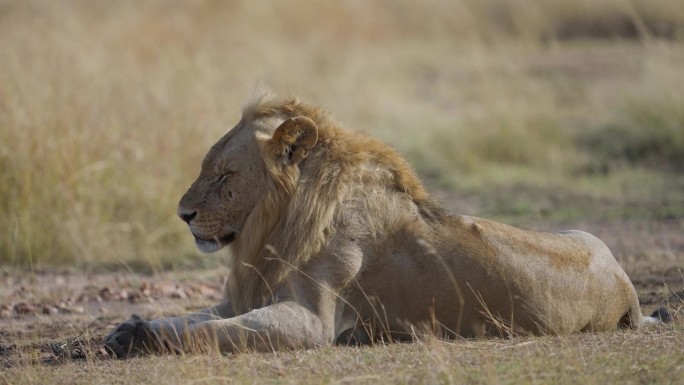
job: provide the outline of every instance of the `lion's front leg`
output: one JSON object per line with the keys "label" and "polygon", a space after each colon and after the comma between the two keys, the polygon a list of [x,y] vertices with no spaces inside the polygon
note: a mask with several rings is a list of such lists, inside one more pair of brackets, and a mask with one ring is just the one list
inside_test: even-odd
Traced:
{"label": "lion's front leg", "polygon": [[251,351],[271,351],[293,349],[303,349],[331,345],[333,341],[334,325],[329,321],[296,302],[283,302],[258,309],[234,318],[208,321],[195,324],[185,336],[183,343],[184,351],[213,351],[228,352]]}
{"label": "lion's front leg", "polygon": [[183,339],[196,324],[209,321],[232,317],[233,313],[232,306],[227,301],[216,306],[199,311],[185,316],[166,318],[148,321],[136,315],[114,328],[104,339],[104,348],[119,358],[129,357],[143,354],[164,353],[178,353],[183,351]]}

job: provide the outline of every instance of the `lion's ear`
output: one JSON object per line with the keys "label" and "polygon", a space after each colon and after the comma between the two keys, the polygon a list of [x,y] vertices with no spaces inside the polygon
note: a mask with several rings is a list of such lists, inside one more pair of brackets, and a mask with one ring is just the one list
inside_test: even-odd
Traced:
{"label": "lion's ear", "polygon": [[318,139],[318,130],[314,121],[307,117],[299,116],[297,117],[288,119],[281,124],[275,131],[271,140],[274,148],[278,149],[284,160],[288,165],[296,164],[305,158],[309,152],[315,145]]}

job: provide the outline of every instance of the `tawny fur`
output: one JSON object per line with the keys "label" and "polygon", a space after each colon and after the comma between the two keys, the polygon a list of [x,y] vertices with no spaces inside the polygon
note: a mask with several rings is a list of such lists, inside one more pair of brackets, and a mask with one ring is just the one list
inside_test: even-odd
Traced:
{"label": "tawny fur", "polygon": [[550,333],[559,334],[640,326],[644,322],[633,286],[606,246],[594,236],[577,230],[555,234],[526,231],[478,218],[452,215],[433,200],[408,163],[392,148],[365,135],[341,128],[321,109],[296,100],[263,93],[249,101],[237,126],[212,147],[204,160],[201,173],[179,204],[179,213],[186,218],[201,250],[214,251],[229,242],[233,260],[224,303],[189,316],[151,321],[148,328],[168,345],[188,351],[190,340],[206,337],[218,350],[298,348],[330,344],[349,335],[366,336],[361,338],[410,339],[425,333],[444,337]]}

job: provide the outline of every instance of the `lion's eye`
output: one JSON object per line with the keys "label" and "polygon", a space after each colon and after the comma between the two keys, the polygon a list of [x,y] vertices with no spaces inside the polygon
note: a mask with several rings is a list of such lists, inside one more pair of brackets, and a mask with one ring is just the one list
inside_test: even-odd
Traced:
{"label": "lion's eye", "polygon": [[223,174],[217,178],[217,183],[223,183],[231,176],[235,174],[235,173],[231,171],[232,172],[227,172]]}

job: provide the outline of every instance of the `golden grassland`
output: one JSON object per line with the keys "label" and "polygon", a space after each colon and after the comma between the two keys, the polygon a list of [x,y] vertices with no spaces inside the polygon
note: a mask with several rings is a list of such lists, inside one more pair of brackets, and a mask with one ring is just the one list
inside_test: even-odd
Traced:
{"label": "golden grassland", "polygon": [[[525,223],[524,217],[548,216],[548,221],[596,214],[595,207],[606,205],[606,215],[681,217],[684,213],[681,172],[684,161],[684,48],[684,8],[677,0],[576,2],[553,0],[500,1],[354,2],[261,2],[67,1],[0,1],[0,213],[6,226],[0,234],[0,261],[7,266],[72,265],[93,268],[124,264],[133,269],[154,270],[199,259],[182,224],[174,216],[176,202],[193,178],[208,147],[238,121],[241,105],[259,81],[323,105],[349,127],[364,130],[393,144],[407,156],[432,187],[456,198],[453,210]],[[459,196],[480,196],[477,206],[459,204]],[[576,208],[544,200],[560,194],[563,201],[579,202]],[[513,198],[503,203],[497,191]]]}
{"label": "golden grassland", "polygon": [[[456,212],[487,217],[544,231],[568,226],[590,230],[606,241],[637,285],[641,301],[651,308],[673,299],[671,310],[681,313],[684,252],[684,9],[681,0],[565,0],[289,1],[210,1],[0,0],[0,217],[0,261],[3,277],[21,276],[36,283],[45,271],[71,270],[70,275],[106,271],[185,273],[190,267],[216,270],[227,256],[200,256],[184,226],[175,216],[175,204],[196,175],[206,149],[239,120],[241,105],[259,82],[323,106],[348,127],[367,132],[394,145],[411,161],[432,191]],[[122,361],[97,358],[97,342],[82,360],[53,365],[42,365],[34,350],[22,347],[85,333],[96,342],[110,325],[127,316],[128,308],[121,306],[101,317],[87,309],[82,315],[37,316],[38,321],[0,320],[0,364],[11,344],[20,361],[0,370],[0,383],[379,383],[684,383],[684,337],[681,319],[663,328],[572,336],[386,345],[367,348],[326,348],[307,351],[227,356],[152,357]],[[0,303],[34,289],[29,283],[0,290]],[[100,329],[88,328],[96,320]]]}

